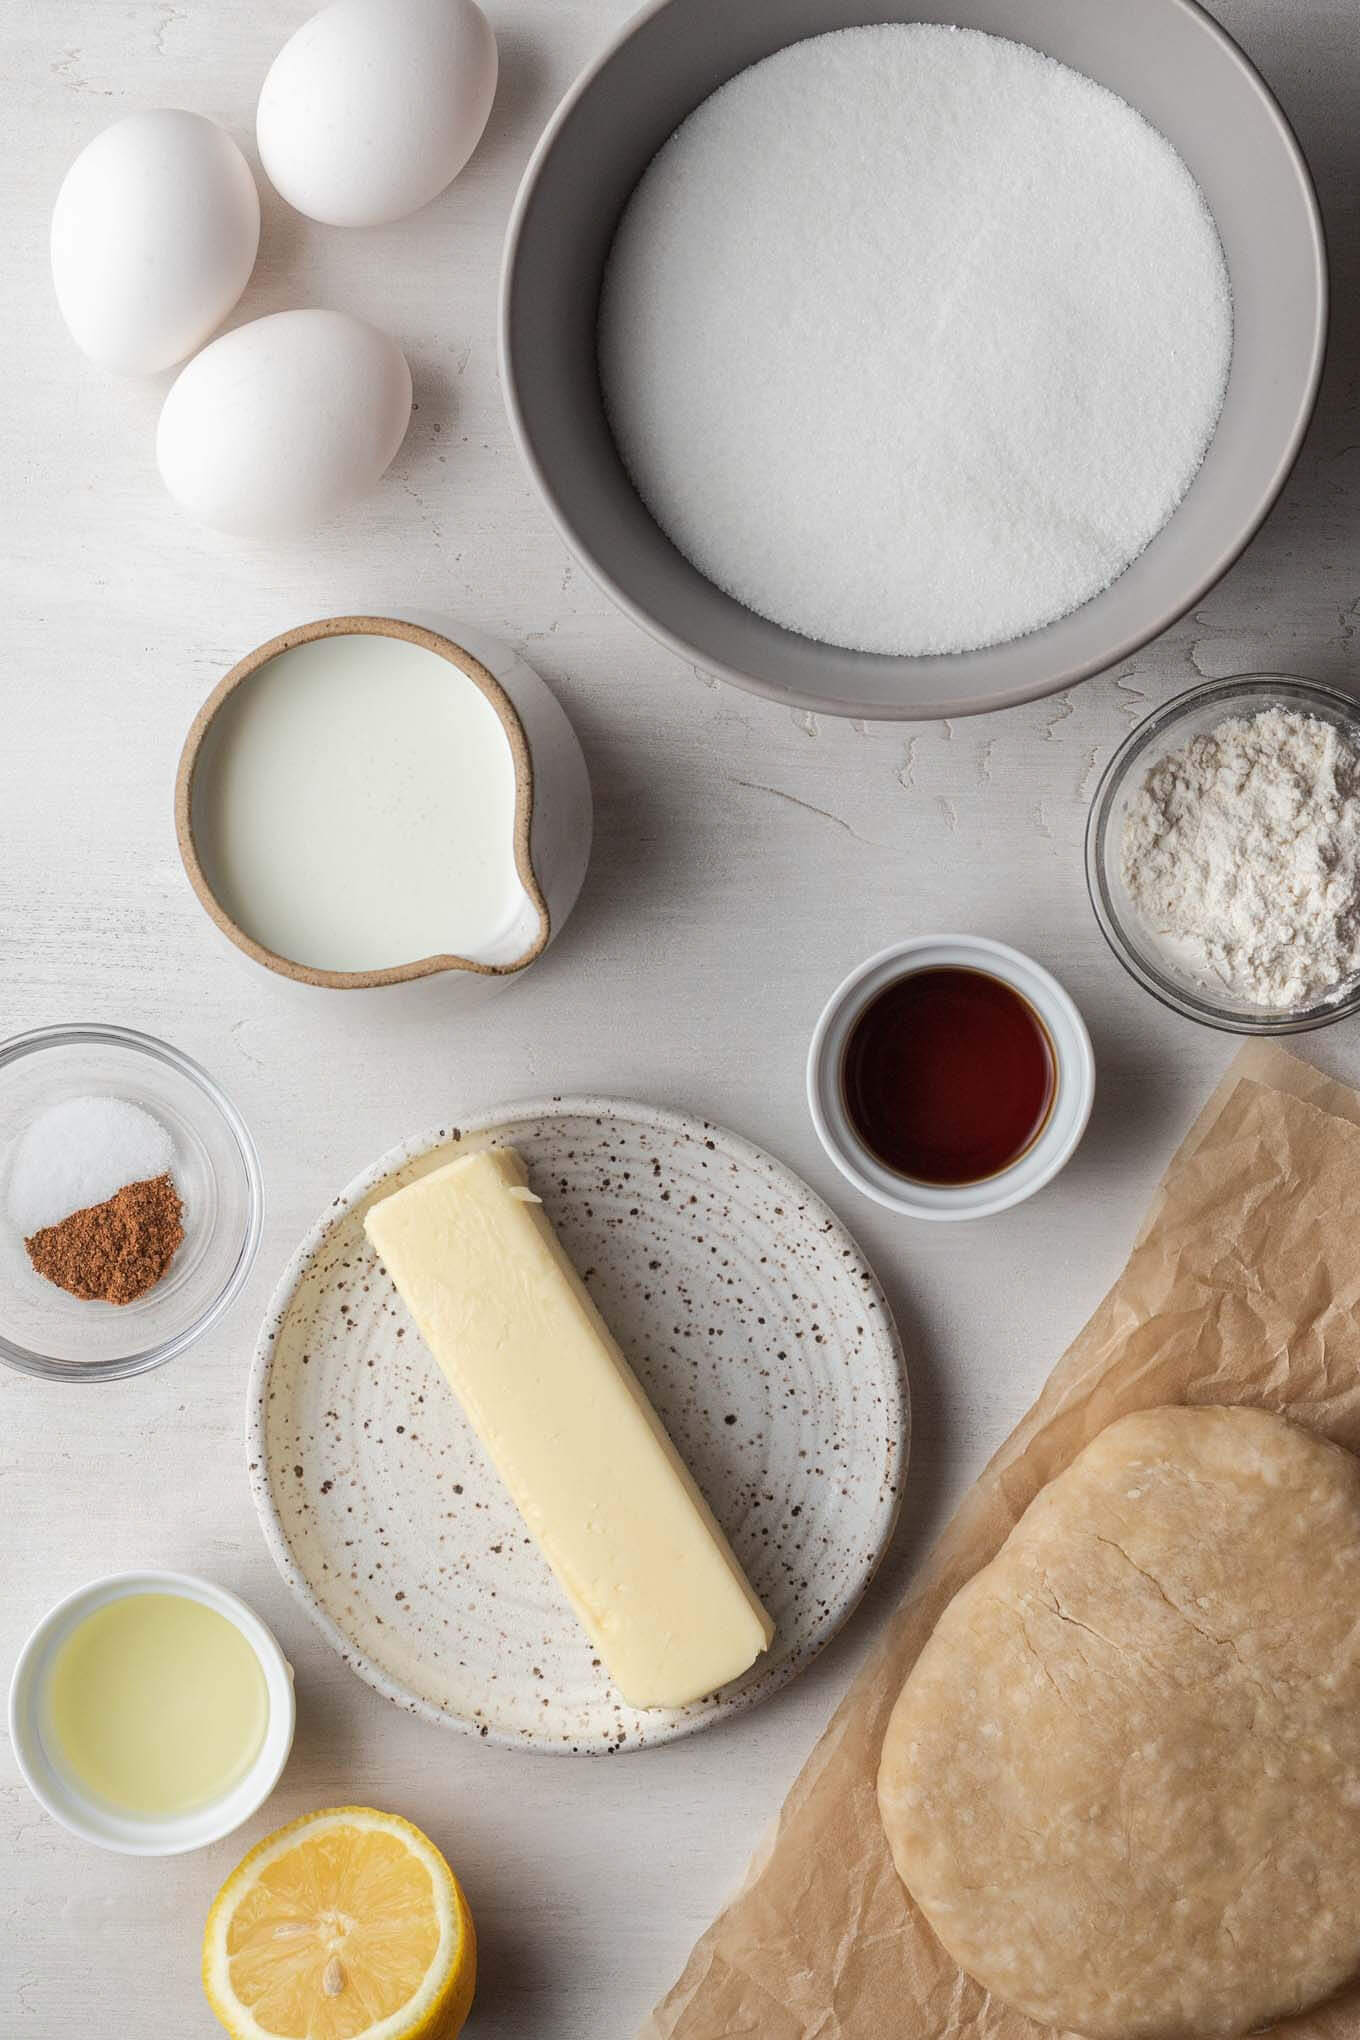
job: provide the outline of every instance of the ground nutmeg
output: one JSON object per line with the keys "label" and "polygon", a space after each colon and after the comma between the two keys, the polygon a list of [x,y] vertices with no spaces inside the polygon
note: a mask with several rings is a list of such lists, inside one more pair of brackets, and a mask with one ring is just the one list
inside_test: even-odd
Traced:
{"label": "ground nutmeg", "polygon": [[169,1174],[126,1184],[106,1201],[76,1210],[59,1223],[37,1230],[24,1240],[31,1263],[40,1275],[78,1298],[126,1305],[146,1293],[162,1278],[184,1237],[182,1201]]}

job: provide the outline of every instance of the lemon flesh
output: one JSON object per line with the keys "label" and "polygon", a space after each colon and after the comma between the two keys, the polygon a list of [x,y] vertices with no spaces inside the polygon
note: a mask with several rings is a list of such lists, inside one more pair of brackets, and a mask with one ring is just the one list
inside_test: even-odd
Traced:
{"label": "lemon flesh", "polygon": [[475,1931],[462,1889],[441,1855],[419,1830],[399,1818],[364,1808],[341,1808],[306,1816],[268,1837],[246,1856],[219,1893],[209,1914],[203,1953],[203,1984],[212,2009],[234,2040],[434,2040],[453,2040],[468,2014],[475,1984]]}

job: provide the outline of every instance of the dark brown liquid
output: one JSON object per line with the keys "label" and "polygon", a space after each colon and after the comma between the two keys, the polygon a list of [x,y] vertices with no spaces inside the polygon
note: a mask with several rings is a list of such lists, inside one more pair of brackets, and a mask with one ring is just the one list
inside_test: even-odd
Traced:
{"label": "dark brown liquid", "polygon": [[844,1103],[852,1125],[869,1150],[897,1174],[924,1183],[961,1186],[994,1176],[1020,1158],[1042,1130],[1052,1106],[1056,1085],[1054,1056],[1046,1028],[1030,1004],[1008,984],[979,970],[942,966],[909,973],[883,988],[864,1009],[848,1037],[841,1068]]}

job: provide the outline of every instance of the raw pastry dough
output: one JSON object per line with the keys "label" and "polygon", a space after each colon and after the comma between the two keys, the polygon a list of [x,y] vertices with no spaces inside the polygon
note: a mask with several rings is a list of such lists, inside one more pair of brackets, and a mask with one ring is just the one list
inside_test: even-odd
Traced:
{"label": "raw pastry dough", "polygon": [[1360,1968],[1360,1461],[1277,1417],[1249,1409],[1159,1408],[1112,1423],[1034,1500],[998,1555],[949,1604],[900,1694],[884,1743],[878,1797],[899,1875],[949,1954],[981,1984],[1044,2023],[1105,2040],[1203,2040],[1259,2027],[1328,1995]]}

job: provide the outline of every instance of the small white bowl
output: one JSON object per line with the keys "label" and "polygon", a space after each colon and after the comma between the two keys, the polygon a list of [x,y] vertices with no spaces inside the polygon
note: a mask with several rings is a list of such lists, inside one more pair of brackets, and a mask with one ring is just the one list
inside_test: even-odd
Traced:
{"label": "small white bowl", "polygon": [[[290,1753],[295,1727],[293,1672],[271,1632],[238,1597],[200,1577],[165,1571],[123,1573],[91,1583],[63,1600],[44,1617],[26,1642],[15,1667],[9,1695],[9,1732],[17,1764],[33,1795],[58,1822],[87,1841],[130,1856],[165,1856],[185,1853],[221,1839],[246,1821],[272,1793]],[[251,1645],[266,1682],[270,1710],[262,1746],[249,1771],[226,1796],[181,1815],[164,1817],[120,1813],[91,1797],[54,1759],[41,1732],[42,1689],[55,1652],[91,1612],[121,1597],[148,1592],[175,1594],[199,1602],[227,1618]]]}
{"label": "small white bowl", "polygon": [[[812,1038],[807,1075],[809,1105],[816,1130],[831,1160],[856,1188],[879,1203],[911,1217],[940,1220],[980,1218],[996,1213],[1031,1196],[1057,1174],[1077,1147],[1088,1122],[1094,1098],[1094,1057],[1087,1029],[1072,999],[1048,972],[1016,949],[983,937],[948,935],[916,938],[890,946],[868,959],[845,978],[825,1007]],[[986,1180],[962,1185],[938,1185],[912,1180],[887,1167],[863,1144],[846,1113],[841,1070],[848,1037],[866,1006],[884,987],[908,974],[930,968],[973,968],[1012,986],[1035,1009],[1049,1034],[1056,1065],[1056,1095],[1042,1132],[1013,1164]]]}

